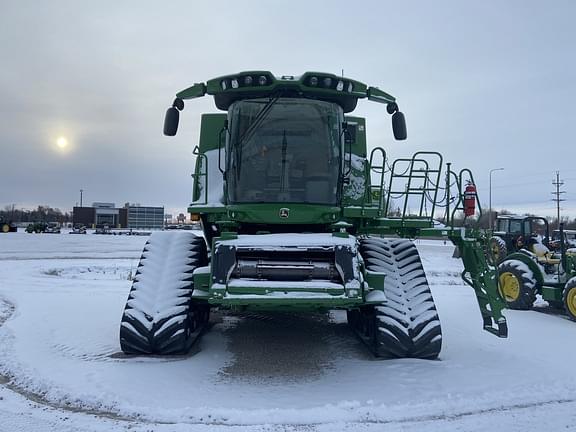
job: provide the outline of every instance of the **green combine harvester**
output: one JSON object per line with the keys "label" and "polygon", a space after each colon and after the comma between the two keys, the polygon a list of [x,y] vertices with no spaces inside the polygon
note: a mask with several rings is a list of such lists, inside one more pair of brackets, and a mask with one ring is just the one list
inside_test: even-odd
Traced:
{"label": "green combine harvester", "polygon": [[[349,324],[377,357],[437,359],[442,347],[441,324],[419,255],[412,239],[416,237],[448,237],[459,249],[465,268],[462,277],[476,292],[484,329],[500,337],[507,337],[507,324],[501,310],[506,306],[499,293],[495,266],[487,262],[484,251],[488,236],[473,227],[475,194],[471,172],[466,169],[455,173],[438,152],[417,152],[413,157],[390,162],[381,147],[367,152],[365,118],[351,115],[360,98],[384,104],[391,117],[395,139],[407,139],[405,121],[394,96],[358,81],[326,73],[308,72],[299,77],[287,76],[277,77],[266,71],[249,71],[216,78],[181,91],[165,115],[164,135],[175,136],[185,100],[211,95],[222,113],[202,114],[199,145],[194,150],[196,158],[192,202],[188,209],[192,219],[201,221],[204,237],[188,232],[154,232],[146,245],[123,313],[120,331],[121,349],[128,354],[186,354],[207,325],[211,308],[234,310],[320,312],[336,309],[346,310]],[[432,219],[438,206],[443,206],[449,225],[437,229]],[[452,227],[455,213],[465,210],[465,227]]]}

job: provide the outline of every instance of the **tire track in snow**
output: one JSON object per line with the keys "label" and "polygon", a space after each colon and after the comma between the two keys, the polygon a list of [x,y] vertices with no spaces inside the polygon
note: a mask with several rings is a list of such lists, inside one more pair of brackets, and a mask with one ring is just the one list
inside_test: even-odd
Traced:
{"label": "tire track in snow", "polygon": [[560,405],[576,403],[576,398],[571,399],[559,399],[536,402],[519,404],[474,410],[470,410],[452,414],[433,414],[417,416],[391,420],[367,420],[364,422],[358,422],[356,423],[375,424],[399,424],[412,423],[429,422],[462,419],[468,417],[480,415],[488,415],[532,408],[539,408],[552,405]]}
{"label": "tire track in snow", "polygon": [[134,255],[130,256],[62,256],[40,257],[0,257],[0,261],[35,261],[58,260],[119,260],[123,259],[128,260],[138,260],[140,256]]}
{"label": "tire track in snow", "polygon": [[[46,407],[69,412],[81,413],[116,420],[133,422],[137,419],[122,416],[112,412],[101,410],[76,407],[62,403],[58,403],[50,401],[41,394],[30,391],[15,383],[13,379],[14,377],[0,373],[0,384],[9,390],[22,396],[30,401]],[[5,299],[0,298],[0,328],[14,314],[15,310],[14,304]]]}
{"label": "tire track in snow", "polygon": [[15,308],[15,306],[10,302],[5,299],[1,298],[0,299],[0,326],[1,326],[13,315]]}

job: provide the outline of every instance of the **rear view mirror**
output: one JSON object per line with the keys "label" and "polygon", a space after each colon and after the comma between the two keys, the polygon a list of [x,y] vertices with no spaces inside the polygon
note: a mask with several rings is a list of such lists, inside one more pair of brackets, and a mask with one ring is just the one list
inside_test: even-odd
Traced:
{"label": "rear view mirror", "polygon": [[392,116],[392,123],[393,133],[396,140],[405,140],[407,137],[407,132],[405,118],[403,113],[397,110]]}
{"label": "rear view mirror", "polygon": [[178,128],[179,120],[179,112],[177,108],[173,106],[173,107],[168,108],[165,117],[163,134],[167,136],[175,136],[177,132]]}

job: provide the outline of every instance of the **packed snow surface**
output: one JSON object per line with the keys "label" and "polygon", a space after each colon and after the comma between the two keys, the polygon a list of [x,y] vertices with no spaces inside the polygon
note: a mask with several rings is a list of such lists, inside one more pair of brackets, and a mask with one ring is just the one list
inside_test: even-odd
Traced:
{"label": "packed snow surface", "polygon": [[576,378],[573,361],[576,357],[576,324],[562,315],[528,311],[506,311],[511,337],[501,340],[481,330],[481,317],[472,290],[460,282],[461,261],[452,258],[453,247],[442,242],[417,241],[443,327],[443,346],[439,361],[412,360],[376,361],[350,331],[340,310],[325,316],[289,314],[213,314],[212,327],[189,357],[128,357],[120,354],[118,336],[121,316],[146,237],[0,234],[0,431],[331,431],[503,431],[576,430]]}
{"label": "packed snow surface", "polygon": [[257,236],[245,235],[240,235],[235,239],[222,241],[229,245],[242,246],[252,246],[272,248],[297,247],[330,246],[344,245],[346,246],[355,247],[356,243],[355,237],[351,236],[346,238],[335,236],[331,234],[265,234]]}

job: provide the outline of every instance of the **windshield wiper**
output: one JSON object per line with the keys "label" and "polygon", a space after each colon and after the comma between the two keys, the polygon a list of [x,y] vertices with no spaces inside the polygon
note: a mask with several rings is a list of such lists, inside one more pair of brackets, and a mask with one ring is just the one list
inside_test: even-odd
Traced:
{"label": "windshield wiper", "polygon": [[252,137],[257,128],[267,116],[273,106],[279,98],[279,96],[275,96],[270,99],[266,104],[257,114],[254,120],[248,127],[244,133],[240,136],[237,142],[234,150],[235,150],[237,168],[236,170],[236,178],[239,179],[240,177],[242,146],[243,143]]}
{"label": "windshield wiper", "polygon": [[253,135],[257,128],[262,122],[266,117],[270,111],[272,107],[278,100],[280,96],[275,96],[270,99],[263,108],[259,111],[254,120],[249,126],[242,136],[238,139],[237,146],[239,147],[247,140]]}

